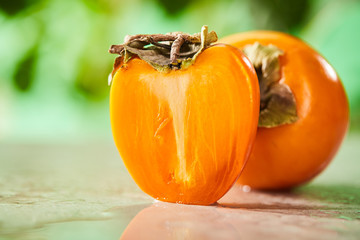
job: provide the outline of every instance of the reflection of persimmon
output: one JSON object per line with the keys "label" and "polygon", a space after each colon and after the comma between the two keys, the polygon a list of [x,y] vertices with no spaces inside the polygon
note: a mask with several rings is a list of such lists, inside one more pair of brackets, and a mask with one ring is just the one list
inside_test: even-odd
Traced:
{"label": "reflection of persimmon", "polygon": [[252,143],[255,136],[257,125],[259,101],[258,85],[255,71],[246,57],[236,48],[226,45],[214,45],[207,48],[197,56],[196,61],[189,68],[177,70],[171,70],[167,73],[159,72],[143,60],[134,57],[123,67],[117,68],[111,87],[110,100],[110,110],[112,130],[115,142],[126,166],[135,181],[142,190],[158,200],[170,202],[193,204],[213,204],[226,193],[238,177],[249,154]]}
{"label": "reflection of persimmon", "polygon": [[[165,239],[174,240],[178,239],[197,240],[220,239],[230,239],[232,240],[239,239],[240,235],[237,227],[241,227],[244,221],[239,215],[245,214],[237,209],[223,209],[213,206],[203,206],[181,205],[159,202],[161,203],[156,203],[149,207],[144,209],[135,216],[128,225],[119,240],[154,240]],[[237,217],[235,223],[239,223],[237,226],[229,215],[232,214]]]}
{"label": "reflection of persimmon", "polygon": [[[254,147],[248,163],[239,179],[238,183],[249,185],[254,188],[267,189],[277,189],[293,187],[310,180],[325,168],[338,150],[348,127],[348,102],[342,85],[339,78],[333,68],[315,51],[300,40],[282,33],[262,31],[251,32],[232,35],[219,41],[230,44],[246,51],[255,44],[268,49],[275,47],[281,51],[278,57],[279,69],[279,84],[286,84],[292,92],[296,103],[297,120],[283,125],[266,127],[259,127],[256,138]],[[261,101],[262,106],[266,106],[266,101],[263,102],[263,95],[266,91],[262,87],[263,69],[257,68],[257,72],[260,81]]]}
{"label": "reflection of persimmon", "polygon": [[[339,236],[336,231],[330,229],[328,225],[324,224],[324,219],[320,218],[316,218],[313,216],[324,216],[324,212],[320,209],[311,211],[311,216],[304,216],[304,210],[308,210],[314,205],[314,201],[299,201],[298,195],[280,194],[269,194],[253,191],[249,193],[243,191],[242,187],[234,186],[223,198],[219,200],[217,205],[205,206],[183,205],[160,202],[158,202],[140,211],[131,221],[123,232],[120,240],[223,240],[256,239],[287,239],[294,234],[294,229],[301,234],[300,239],[335,239]],[[306,195],[312,192],[305,192],[301,193]],[[332,219],[328,219],[328,223]]]}

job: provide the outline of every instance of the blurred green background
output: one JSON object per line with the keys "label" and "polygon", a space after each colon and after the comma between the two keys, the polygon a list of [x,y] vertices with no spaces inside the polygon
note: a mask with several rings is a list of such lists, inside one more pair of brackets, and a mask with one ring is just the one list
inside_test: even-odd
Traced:
{"label": "blurred green background", "polygon": [[206,24],[221,37],[238,32],[256,29],[268,29],[288,32],[303,39],[319,51],[334,67],[342,79],[349,98],[351,110],[351,131],[360,130],[360,47],[360,1],[350,0],[227,0],[220,1],[210,0],[57,0],[0,0],[0,141],[14,142],[75,141],[90,140],[99,141],[112,141],[108,112],[108,95],[107,77],[111,70],[115,56],[107,53],[109,45],[122,43],[124,36],[128,34],[147,33],[164,33],[174,31],[181,31],[190,33],[199,32],[201,26]]}

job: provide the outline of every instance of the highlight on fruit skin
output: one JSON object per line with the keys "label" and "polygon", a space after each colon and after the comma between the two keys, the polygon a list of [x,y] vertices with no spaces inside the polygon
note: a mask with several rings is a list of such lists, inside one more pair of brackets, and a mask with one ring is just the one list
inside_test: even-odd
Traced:
{"label": "highlight on fruit skin", "polygon": [[258,74],[260,89],[260,112],[259,125],[253,149],[247,165],[238,181],[239,184],[250,186],[257,189],[269,189],[273,190],[291,188],[306,183],[322,172],[336,154],[347,131],[349,118],[349,109],[347,97],[339,77],[329,63],[317,52],[301,40],[283,33],[270,31],[255,31],[231,35],[220,40],[220,42],[233,45],[246,53],[254,65]]}
{"label": "highlight on fruit skin", "polygon": [[[120,56],[116,61],[111,79],[110,102],[110,117],[114,141],[129,172],[140,188],[155,199],[168,202],[208,205],[217,201],[229,190],[239,176],[249,155],[256,132],[257,126],[259,102],[259,88],[255,70],[242,52],[232,46],[221,44],[212,44],[214,34],[203,27],[201,34],[191,35],[176,32],[174,36],[157,36],[160,42],[155,42],[154,35],[139,35],[127,38],[135,42],[112,46]],[[173,50],[175,40],[182,37],[185,39],[177,50]],[[157,58],[146,58],[150,55],[147,51],[162,55]],[[177,52],[174,61],[171,57],[173,52]],[[132,47],[139,47],[133,51]]]}

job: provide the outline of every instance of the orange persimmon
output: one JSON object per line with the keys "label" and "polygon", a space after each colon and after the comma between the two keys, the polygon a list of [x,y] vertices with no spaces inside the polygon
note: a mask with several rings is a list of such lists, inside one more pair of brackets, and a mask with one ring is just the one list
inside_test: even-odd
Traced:
{"label": "orange persimmon", "polygon": [[[158,49],[149,55],[140,51],[152,51],[156,46],[169,48],[158,43],[154,43],[154,39],[170,40],[170,46],[177,44],[170,35],[152,36],[149,41],[155,45],[147,49],[142,46],[138,49],[128,48],[134,54],[140,54],[125,62],[122,56],[115,67],[111,85],[110,100],[110,116],[114,140],[126,167],[137,184],[144,192],[161,201],[191,204],[212,204],[222,197],[234,183],[240,174],[250,152],[250,148],[255,137],[257,126],[259,102],[259,89],[256,74],[249,60],[237,48],[227,45],[210,45],[199,51],[192,63],[184,67],[189,59],[177,60],[166,65],[158,63],[162,61],[154,62],[146,56],[160,53]],[[127,42],[135,38],[142,39],[127,46],[137,46],[148,39],[148,35],[128,37]],[[123,45],[116,45],[111,48],[110,52],[123,51]],[[199,43],[188,41],[196,48]],[[181,52],[176,56],[184,56]],[[202,39],[202,45],[207,43]]]}
{"label": "orange persimmon", "polygon": [[[233,35],[223,38],[220,42],[230,44],[248,53],[249,61],[264,56],[268,57],[275,48],[278,52],[274,55],[278,61],[278,85],[287,85],[288,94],[293,95],[294,103],[289,96],[288,101],[281,106],[285,107],[294,104],[293,109],[296,116],[291,116],[282,124],[270,125],[274,122],[259,119],[259,127],[257,133],[255,143],[247,165],[237,183],[251,186],[257,189],[279,189],[290,188],[308,182],[321,172],[329,163],[336,153],[343,139],[348,127],[348,120],[349,114],[347,97],[339,77],[326,60],[313,49],[299,39],[283,33],[268,31],[255,31]],[[270,98],[265,96],[270,88],[261,89],[268,84],[260,80],[267,77],[262,75],[264,70],[273,63],[266,63],[266,59],[257,59],[258,65],[256,69],[258,75],[261,94],[261,106],[266,107]],[[262,53],[251,51],[256,48],[261,49]],[[273,113],[272,120],[277,117],[277,113]],[[265,122],[263,127],[260,122]],[[263,113],[269,115],[267,111]]]}

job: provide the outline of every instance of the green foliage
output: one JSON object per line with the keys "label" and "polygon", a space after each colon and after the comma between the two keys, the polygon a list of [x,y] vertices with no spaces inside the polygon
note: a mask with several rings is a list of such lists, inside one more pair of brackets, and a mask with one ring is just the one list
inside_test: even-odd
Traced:
{"label": "green foliage", "polygon": [[173,17],[181,13],[185,8],[189,6],[189,4],[193,1],[189,0],[156,0],[156,1],[159,5],[159,6],[165,10],[169,17]]}
{"label": "green foliage", "polygon": [[[0,90],[7,93],[0,96],[0,113],[5,122],[11,122],[13,127],[9,134],[20,138],[26,134],[33,136],[52,132],[40,127],[47,123],[56,125],[53,135],[72,132],[76,135],[80,125],[96,112],[106,113],[108,92],[107,79],[115,57],[107,52],[110,45],[121,43],[126,34],[148,33],[164,33],[173,31],[196,32],[203,25],[209,25],[209,29],[217,32],[220,38],[228,34],[255,29],[269,29],[285,31],[304,39],[325,56],[338,72],[347,91],[350,102],[353,127],[360,129],[360,85],[358,80],[360,60],[357,53],[360,34],[355,30],[360,20],[360,1],[311,0],[195,0],[139,0],[135,1],[115,0],[1,0],[0,5]],[[94,128],[100,132],[109,123],[104,120],[103,125],[94,123]],[[12,109],[11,114],[2,114],[2,109]],[[6,96],[12,96],[7,100],[2,100]],[[53,119],[60,119],[55,124]],[[0,129],[8,127],[1,126],[0,120]]]}
{"label": "green foliage", "polygon": [[15,72],[13,79],[15,87],[21,91],[28,91],[30,88],[34,79],[34,72],[36,67],[36,63],[37,55],[36,49],[33,49],[23,57],[18,64],[16,69]]}
{"label": "green foliage", "polygon": [[10,0],[4,0],[0,1],[0,10],[2,10],[5,14],[10,15],[10,16],[15,15],[20,12],[27,8],[27,7],[32,4],[27,0],[18,0],[14,1]]}
{"label": "green foliage", "polygon": [[293,30],[298,27],[303,25],[310,7],[310,0],[254,0],[250,2],[250,8],[256,17],[253,19],[257,27],[261,29],[268,29],[288,32]]}

